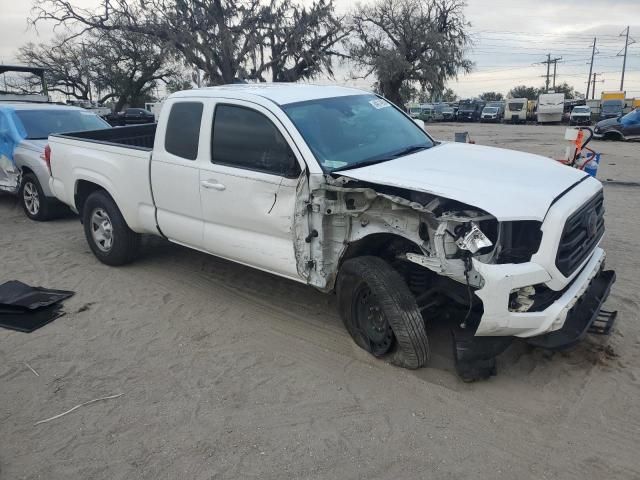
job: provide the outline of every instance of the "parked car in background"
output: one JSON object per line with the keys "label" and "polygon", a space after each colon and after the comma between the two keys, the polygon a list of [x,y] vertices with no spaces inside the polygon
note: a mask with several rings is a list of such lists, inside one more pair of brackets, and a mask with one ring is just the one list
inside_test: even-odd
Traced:
{"label": "parked car in background", "polygon": [[416,104],[409,105],[408,112],[410,117],[413,118],[420,118],[420,115],[422,115],[422,105],[415,103]]}
{"label": "parked car in background", "polygon": [[637,108],[623,116],[602,120],[597,123],[594,129],[594,138],[609,140],[623,140],[636,139],[640,138],[640,108]]}
{"label": "parked car in background", "polygon": [[477,99],[467,99],[459,102],[459,106],[457,118],[458,121],[469,121],[474,122],[479,120],[483,109],[485,106],[485,102]]}
{"label": "parked car in background", "polygon": [[22,103],[4,103],[0,104],[0,190],[12,194],[18,194],[25,213],[31,219],[41,221],[48,220],[55,212],[57,206],[62,206],[54,197],[49,187],[50,173],[48,163],[50,159],[47,148],[47,139],[50,134],[57,133],[104,129],[110,128],[109,124],[94,113],[81,108],[54,104]]}
{"label": "parked car in background", "polygon": [[490,122],[497,123],[501,121],[502,115],[499,107],[495,106],[487,106],[483,108],[480,119],[480,122]]}
{"label": "parked car in background", "polygon": [[540,94],[538,99],[537,108],[537,123],[559,123],[563,120],[565,93],[548,93],[546,94]]}
{"label": "parked car in background", "polygon": [[107,118],[112,113],[110,108],[88,100],[67,100],[65,104],[72,106],[80,107],[84,109],[89,110],[103,118]]}
{"label": "parked car in background", "polygon": [[617,117],[623,114],[624,106],[624,100],[618,99],[612,99],[608,100],[602,100],[601,105],[599,120],[604,120]]}
{"label": "parked car in background", "polygon": [[457,107],[449,106],[445,106],[442,110],[442,120],[445,121],[455,121],[457,116]]}
{"label": "parked car in background", "polygon": [[428,363],[430,348],[424,321],[449,317],[455,343],[456,367],[464,379],[484,378],[496,372],[495,358],[516,336],[549,349],[575,344],[595,320],[616,276],[604,268],[605,253],[599,245],[605,232],[602,183],[582,171],[541,156],[477,145],[436,142],[400,109],[374,94],[347,87],[280,84],[267,85],[233,85],[173,93],[166,101],[160,123],[50,137],[52,177],[50,182],[56,196],[82,216],[86,239],[95,256],[107,265],[121,265],[133,261],[142,234],[150,234],[337,294],[337,306],[347,330],[360,347],[401,367],[418,368]]}
{"label": "parked car in background", "polygon": [[155,123],[156,119],[154,113],[142,108],[127,108],[126,110],[113,114],[107,118],[110,124],[116,126]]}
{"label": "parked car in background", "polygon": [[446,104],[442,103],[438,103],[433,105],[433,109],[432,120],[435,121],[443,121],[444,119],[443,111],[447,106]]}
{"label": "parked car in background", "polygon": [[569,120],[569,125],[591,125],[591,116],[592,112],[590,107],[586,105],[578,105],[580,106],[575,106],[571,112]]}

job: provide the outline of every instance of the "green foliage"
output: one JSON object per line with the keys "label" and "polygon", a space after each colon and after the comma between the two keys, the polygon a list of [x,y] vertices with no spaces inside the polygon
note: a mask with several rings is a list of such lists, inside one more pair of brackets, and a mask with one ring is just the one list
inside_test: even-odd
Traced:
{"label": "green foliage", "polygon": [[460,0],[377,0],[373,3],[356,6],[351,17],[352,34],[348,43],[350,56],[356,67],[364,72],[364,76],[375,75],[378,89],[390,100],[399,105],[403,105],[410,99],[405,95],[410,92],[406,85],[419,85],[422,91],[443,91],[447,79],[456,78],[459,72],[469,72],[473,64],[465,58],[465,49],[471,41],[466,32],[468,25],[463,14],[464,2]]}
{"label": "green foliage", "polygon": [[504,97],[502,93],[490,91],[491,92],[485,92],[481,94],[479,98],[485,101],[500,101],[504,99]]}

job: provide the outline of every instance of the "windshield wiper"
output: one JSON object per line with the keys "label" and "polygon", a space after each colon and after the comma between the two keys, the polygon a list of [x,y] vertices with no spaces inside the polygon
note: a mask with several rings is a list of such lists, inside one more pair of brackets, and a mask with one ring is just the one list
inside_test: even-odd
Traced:
{"label": "windshield wiper", "polygon": [[360,162],[339,167],[332,170],[331,169],[331,173],[358,168],[374,165],[380,163],[390,160],[396,157],[383,157],[385,158],[380,158],[368,160]]}
{"label": "windshield wiper", "polygon": [[390,158],[396,158],[407,155],[422,150],[427,149],[431,147],[431,145],[423,144],[419,144],[417,145],[413,145],[405,148],[393,154],[394,155]]}
{"label": "windshield wiper", "polygon": [[332,170],[331,173],[374,165],[380,163],[391,160],[422,150],[427,149],[432,146],[428,144],[419,144],[417,145],[412,145],[394,153],[383,157],[375,158],[352,164],[343,166],[337,168]]}

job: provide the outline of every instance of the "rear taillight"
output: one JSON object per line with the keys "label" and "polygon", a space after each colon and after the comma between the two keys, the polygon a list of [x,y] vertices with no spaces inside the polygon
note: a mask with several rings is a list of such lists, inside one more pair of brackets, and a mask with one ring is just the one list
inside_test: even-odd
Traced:
{"label": "rear taillight", "polygon": [[44,149],[44,151],[41,157],[44,161],[50,174],[51,175],[52,175],[51,164],[51,149],[49,145],[50,144],[47,144]]}

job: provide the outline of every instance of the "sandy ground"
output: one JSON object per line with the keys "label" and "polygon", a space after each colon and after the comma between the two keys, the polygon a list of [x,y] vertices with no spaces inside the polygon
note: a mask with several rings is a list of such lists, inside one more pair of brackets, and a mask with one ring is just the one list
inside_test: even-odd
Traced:
{"label": "sandy ground", "polygon": [[[609,339],[588,338],[572,352],[552,355],[517,343],[499,358],[499,375],[488,381],[465,385],[453,373],[448,344],[437,344],[432,367],[408,372],[375,360],[352,343],[335,312],[334,298],[285,280],[154,239],[146,240],[143,256],[131,266],[110,269],[92,256],[75,217],[39,225],[26,219],[11,197],[0,197],[0,282],[15,278],[31,284],[77,291],[64,305],[68,315],[29,335],[0,329],[0,479],[210,479],[214,478],[457,479],[640,479],[640,327],[638,322],[640,279],[640,188],[608,183],[606,189],[608,266],[617,270],[618,281],[606,307],[620,311],[617,329]],[[562,127],[463,125],[440,124],[429,128],[439,138],[451,140],[455,131],[469,130],[476,141],[550,155],[563,152]],[[599,142],[595,146],[604,153],[601,178],[640,182],[640,144]],[[35,426],[37,422],[88,400],[122,392],[122,397],[86,406],[55,421]],[[34,376],[25,361],[40,374]]]}

